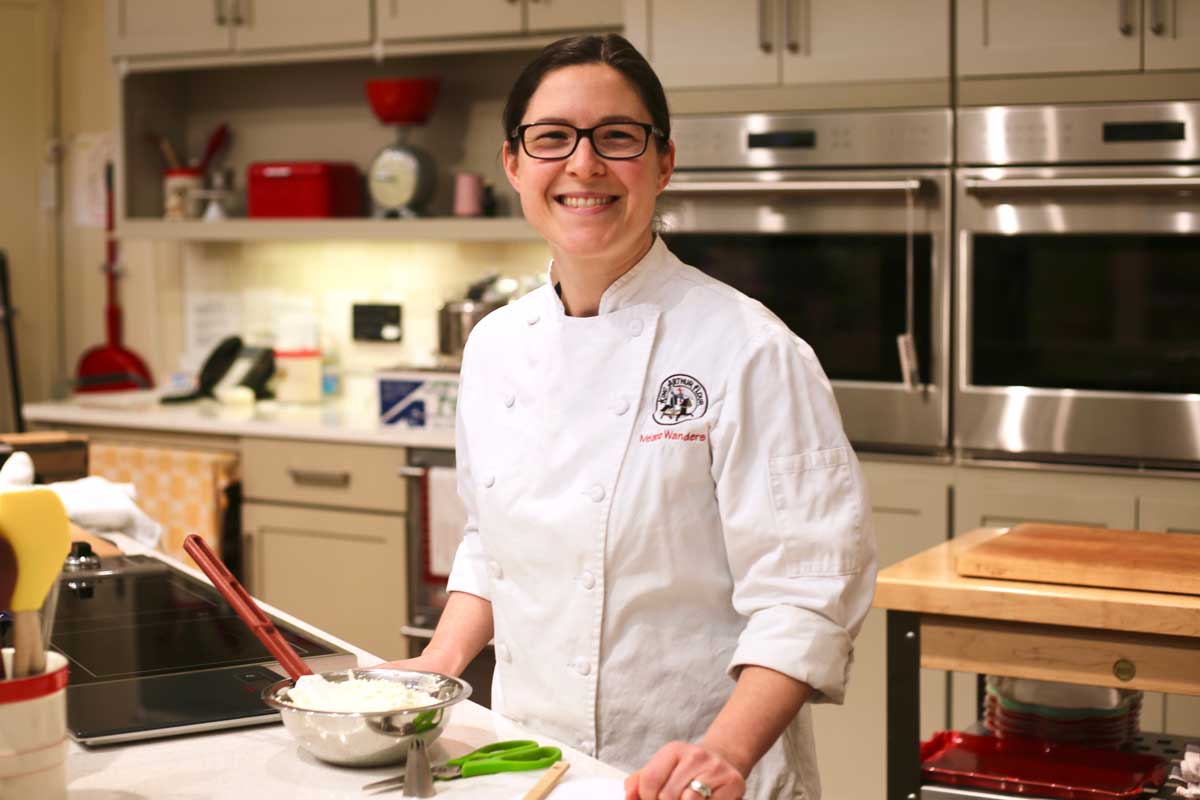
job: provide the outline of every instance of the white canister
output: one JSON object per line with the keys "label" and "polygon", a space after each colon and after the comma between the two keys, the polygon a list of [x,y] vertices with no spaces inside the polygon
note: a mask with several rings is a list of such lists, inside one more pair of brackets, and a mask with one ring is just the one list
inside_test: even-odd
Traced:
{"label": "white canister", "polygon": [[[65,763],[68,745],[66,731],[66,688],[68,681],[67,660],[56,651],[46,651],[47,670],[43,673],[32,677],[0,681],[0,800],[16,800],[20,798],[38,798],[42,800],[63,800],[67,797]],[[6,675],[11,675],[13,649],[5,648],[2,653]]]}
{"label": "white canister", "polygon": [[180,168],[167,170],[163,174],[164,208],[164,218],[172,220],[195,219],[201,217],[203,200],[199,193],[203,188],[203,173],[198,169]]}
{"label": "white canister", "polygon": [[277,401],[287,403],[320,403],[322,399],[322,359],[320,351],[315,349],[275,350],[276,383],[274,389]]}

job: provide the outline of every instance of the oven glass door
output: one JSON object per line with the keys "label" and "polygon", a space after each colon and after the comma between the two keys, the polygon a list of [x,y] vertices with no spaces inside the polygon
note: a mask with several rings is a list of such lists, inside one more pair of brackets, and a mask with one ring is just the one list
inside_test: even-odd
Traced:
{"label": "oven glass door", "polygon": [[1200,235],[1095,234],[979,234],[974,237],[971,300],[971,384],[978,386],[1018,386],[1147,393],[1200,393]]}
{"label": "oven glass door", "polygon": [[[906,234],[831,234],[819,235],[757,234],[740,236],[733,245],[725,234],[665,233],[666,244],[683,261],[762,302],[815,350],[830,380],[900,384],[903,378],[896,338],[906,331]],[[931,319],[932,239],[927,233],[914,236],[914,327],[925,334],[914,337],[920,377],[931,376],[932,354]]]}
{"label": "oven glass door", "polygon": [[[859,448],[898,452],[931,452],[948,448],[947,368],[949,219],[946,198],[950,178],[947,170],[894,170],[821,172],[784,170],[767,172],[677,174],[659,204],[664,240],[680,259],[763,303],[812,347],[833,384],[848,436]],[[905,352],[897,338],[908,336],[913,346]]]}
{"label": "oven glass door", "polygon": [[1200,464],[1200,169],[1192,167],[1115,167],[965,169],[958,175],[958,382],[955,405],[956,442],[968,454],[1027,455],[1097,463],[1126,462],[1171,466]]}

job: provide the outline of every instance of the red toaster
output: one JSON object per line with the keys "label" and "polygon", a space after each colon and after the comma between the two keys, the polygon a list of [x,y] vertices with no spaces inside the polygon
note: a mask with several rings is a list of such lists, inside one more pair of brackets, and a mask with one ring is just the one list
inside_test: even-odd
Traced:
{"label": "red toaster", "polygon": [[303,161],[283,161],[279,162],[254,162],[247,167],[247,216],[253,218],[293,218],[354,217],[363,215],[364,199],[364,187],[362,175],[355,164],[347,162]]}

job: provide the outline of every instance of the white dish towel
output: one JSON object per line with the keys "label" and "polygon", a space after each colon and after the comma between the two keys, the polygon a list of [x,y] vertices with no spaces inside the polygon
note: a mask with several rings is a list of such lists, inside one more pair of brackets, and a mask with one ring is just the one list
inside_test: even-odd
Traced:
{"label": "white dish towel", "polygon": [[435,576],[444,578],[449,576],[457,549],[462,539],[466,520],[466,511],[458,495],[455,469],[448,467],[431,467],[428,472],[428,525],[429,571]]}

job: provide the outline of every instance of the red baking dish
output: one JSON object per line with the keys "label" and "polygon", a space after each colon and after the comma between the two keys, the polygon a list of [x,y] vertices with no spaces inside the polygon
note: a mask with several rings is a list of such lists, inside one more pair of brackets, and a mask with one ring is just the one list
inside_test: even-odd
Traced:
{"label": "red baking dish", "polygon": [[941,731],[920,746],[923,778],[931,782],[987,789],[1016,794],[1072,800],[1135,800],[1145,789],[1157,787],[1166,779],[1169,762],[1157,756],[1113,750],[1080,747],[1041,740],[1012,737],[1000,738],[962,733],[957,731]]}
{"label": "red baking dish", "polygon": [[247,215],[254,218],[339,217],[361,216],[363,212],[363,179],[356,165],[348,162],[298,161],[258,162],[250,164],[247,169]]}

